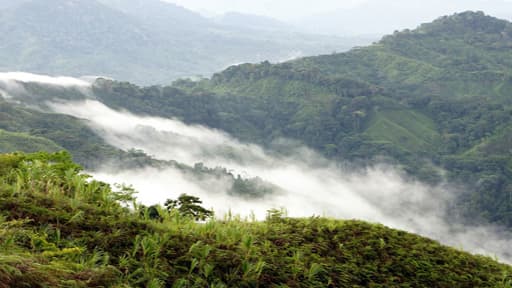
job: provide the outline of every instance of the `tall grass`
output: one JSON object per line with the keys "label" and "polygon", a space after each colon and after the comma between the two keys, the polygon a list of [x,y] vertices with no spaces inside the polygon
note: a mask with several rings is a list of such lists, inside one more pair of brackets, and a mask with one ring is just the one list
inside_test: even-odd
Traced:
{"label": "tall grass", "polygon": [[125,187],[114,188],[81,174],[68,155],[62,154],[0,155],[0,288],[7,287],[365,287],[369,286],[392,287],[400,286],[417,287],[510,287],[512,268],[485,257],[475,256],[446,247],[424,238],[378,225],[355,221],[343,221],[316,217],[301,219],[289,219],[283,210],[270,210],[266,221],[260,222],[235,216],[198,222],[176,210],[168,211],[162,206],[152,207],[160,217],[149,216],[148,207],[135,204],[127,208],[126,202],[134,201],[133,189]]}

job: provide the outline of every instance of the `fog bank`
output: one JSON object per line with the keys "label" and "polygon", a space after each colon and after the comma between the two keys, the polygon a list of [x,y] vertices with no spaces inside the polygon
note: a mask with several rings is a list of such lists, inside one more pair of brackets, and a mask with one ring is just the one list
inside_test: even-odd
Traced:
{"label": "fog bank", "polygon": [[199,126],[187,125],[177,120],[152,117],[142,117],[123,111],[114,111],[95,100],[68,103],[53,103],[49,106],[55,111],[86,119],[88,124],[110,144],[125,150],[134,148],[142,150],[157,159],[173,160],[190,165],[200,162],[211,168],[220,166],[247,178],[257,176],[279,187],[282,192],[256,200],[250,200],[228,195],[227,191],[232,184],[222,179],[207,178],[200,181],[175,168],[160,169],[150,168],[118,171],[111,166],[92,173],[96,178],[107,182],[132,184],[141,193],[137,196],[145,204],[163,203],[167,198],[177,198],[182,192],[198,196],[204,201],[204,207],[213,208],[219,217],[228,211],[245,216],[254,215],[259,219],[264,218],[267,210],[273,208],[285,208],[289,216],[296,217],[323,216],[347,219],[358,219],[381,223],[394,228],[402,229],[440,240],[444,243],[470,251],[498,257],[501,261],[511,261],[512,257],[508,251],[512,244],[512,239],[497,227],[479,226],[467,226],[447,220],[448,203],[452,202],[455,192],[448,184],[432,187],[407,178],[391,166],[379,165],[358,172],[343,170],[314,152],[305,148],[296,149],[293,157],[274,155],[255,145],[241,143],[222,132]]}
{"label": "fog bank", "polygon": [[[219,217],[228,212],[245,216],[253,215],[262,220],[270,208],[285,208],[289,216],[296,217],[324,216],[345,219],[359,219],[384,224],[391,227],[405,230],[439,240],[443,243],[469,251],[492,256],[497,256],[499,260],[512,263],[512,254],[508,251],[512,244],[512,235],[499,227],[477,225],[467,226],[450,219],[447,215],[457,191],[448,184],[432,187],[410,179],[395,168],[387,165],[378,165],[358,171],[344,169],[306,148],[290,143],[288,156],[277,155],[252,144],[241,143],[223,132],[196,125],[187,125],[175,119],[139,116],[125,111],[116,111],[95,100],[65,101],[61,99],[46,103],[41,101],[56,98],[38,94],[36,90],[28,93],[20,83],[34,83],[72,88],[73,93],[83,93],[82,97],[72,99],[95,98],[87,82],[76,78],[43,76],[24,73],[0,73],[0,88],[13,95],[18,103],[39,103],[41,109],[46,109],[84,119],[88,125],[110,144],[124,150],[139,149],[159,160],[173,160],[192,166],[200,162],[209,168],[226,167],[231,173],[245,178],[258,177],[279,188],[276,193],[255,200],[228,194],[234,180],[228,176],[216,177],[207,174],[198,177],[190,171],[171,166],[164,168],[122,169],[111,163],[105,163],[104,168],[91,173],[96,178],[112,184],[118,183],[131,184],[139,191],[138,198],[143,204],[150,205],[164,202],[169,198],[175,198],[184,193],[201,197],[205,207],[214,209]],[[288,142],[282,141],[281,147]]]}
{"label": "fog bank", "polygon": [[76,78],[63,76],[59,77],[55,77],[22,72],[5,72],[0,74],[0,82],[16,81],[26,83],[31,83],[48,84],[52,85],[68,87],[73,86],[78,86],[87,87],[91,85],[91,83],[87,81]]}

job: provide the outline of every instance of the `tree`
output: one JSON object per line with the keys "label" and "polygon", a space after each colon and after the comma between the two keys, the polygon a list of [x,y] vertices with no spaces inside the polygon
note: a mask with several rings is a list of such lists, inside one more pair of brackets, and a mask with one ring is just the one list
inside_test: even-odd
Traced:
{"label": "tree", "polygon": [[181,194],[177,200],[169,199],[165,202],[165,206],[169,212],[173,211],[177,211],[182,215],[191,217],[199,221],[199,220],[203,221],[213,216],[213,211],[204,208],[199,205],[203,202],[197,197],[185,194]]}

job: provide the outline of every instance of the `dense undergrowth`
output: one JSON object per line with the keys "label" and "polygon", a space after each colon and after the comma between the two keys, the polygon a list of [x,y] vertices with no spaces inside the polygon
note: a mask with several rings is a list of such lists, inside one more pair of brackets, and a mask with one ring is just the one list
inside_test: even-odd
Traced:
{"label": "dense undergrowth", "polygon": [[198,222],[174,210],[169,211],[156,205],[157,218],[146,207],[136,204],[131,187],[112,187],[80,173],[81,168],[72,162],[68,153],[4,154],[0,156],[0,287],[398,287],[510,287],[512,268],[485,257],[471,255],[418,236],[379,225],[352,220],[344,221],[314,217],[303,219],[289,219],[280,211],[269,211],[267,220],[262,222],[230,216],[223,219]]}

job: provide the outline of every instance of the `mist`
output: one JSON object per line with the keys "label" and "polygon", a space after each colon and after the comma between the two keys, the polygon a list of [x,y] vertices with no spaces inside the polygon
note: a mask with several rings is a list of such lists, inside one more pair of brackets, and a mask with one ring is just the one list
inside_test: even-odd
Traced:
{"label": "mist", "polygon": [[65,76],[55,77],[35,74],[23,72],[5,72],[0,74],[0,81],[5,83],[6,82],[11,82],[15,81],[25,83],[33,83],[46,84],[67,87],[77,86],[80,87],[87,87],[91,85],[91,83],[87,81],[76,78],[70,77],[63,77]]}
{"label": "mist", "polygon": [[[112,184],[130,184],[138,191],[137,200],[146,205],[162,204],[169,198],[176,199],[182,192],[200,197],[205,207],[213,209],[219,219],[228,213],[250,218],[264,219],[269,209],[284,209],[289,217],[325,216],[340,219],[360,219],[419,234],[470,252],[496,257],[503,262],[512,263],[512,254],[508,251],[512,244],[512,235],[502,227],[487,225],[467,225],[455,220],[450,210],[459,190],[448,183],[432,186],[413,180],[394,167],[384,164],[353,170],[341,167],[309,149],[289,140],[280,140],[280,147],[288,147],[286,155],[267,150],[257,145],[240,142],[224,132],[197,125],[188,125],[176,119],[167,119],[133,114],[127,111],[116,111],[95,100],[89,82],[71,78],[59,78],[27,74],[3,73],[0,83],[15,83],[23,81],[60,87],[67,87],[84,94],[79,101],[50,98],[49,102],[39,102],[39,108],[80,118],[108,143],[123,150],[138,149],[159,160],[171,160],[191,166],[200,163],[210,168],[223,167],[233,174],[246,178],[258,177],[278,188],[274,193],[257,199],[234,195],[228,192],[233,185],[233,177],[196,176],[189,170],[184,170],[171,165],[160,168],[151,167],[127,169],[110,162],[104,163],[103,167],[94,171],[86,171],[97,179]],[[4,92],[13,94],[19,103],[27,103],[27,99],[16,95],[19,91],[11,85],[3,85]]]}
{"label": "mist", "polygon": [[76,102],[54,102],[49,105],[53,111],[85,119],[90,126],[110,144],[124,150],[139,149],[157,159],[173,160],[190,165],[200,162],[209,167],[225,167],[234,174],[248,178],[256,176],[279,187],[280,192],[260,199],[246,199],[227,194],[231,184],[229,179],[206,178],[199,180],[188,173],[175,168],[149,168],[120,170],[110,163],[102,169],[89,172],[96,178],[105,182],[131,184],[139,192],[138,200],[147,205],[162,203],[169,198],[177,198],[180,194],[185,193],[200,197],[205,207],[212,208],[220,219],[227,213],[263,219],[270,208],[285,208],[288,216],[297,217],[323,216],[344,219],[360,219],[408,231],[436,239],[446,244],[476,253],[499,257],[499,261],[512,262],[512,256],[509,251],[512,240],[500,227],[484,226],[469,226],[449,220],[448,213],[457,191],[447,183],[433,187],[410,179],[395,168],[383,164],[357,171],[351,171],[341,168],[307,148],[294,146],[293,151],[286,156],[279,155],[252,144],[242,143],[222,132],[201,126],[187,125],[177,120],[134,115],[126,111],[115,111],[94,100]]}

